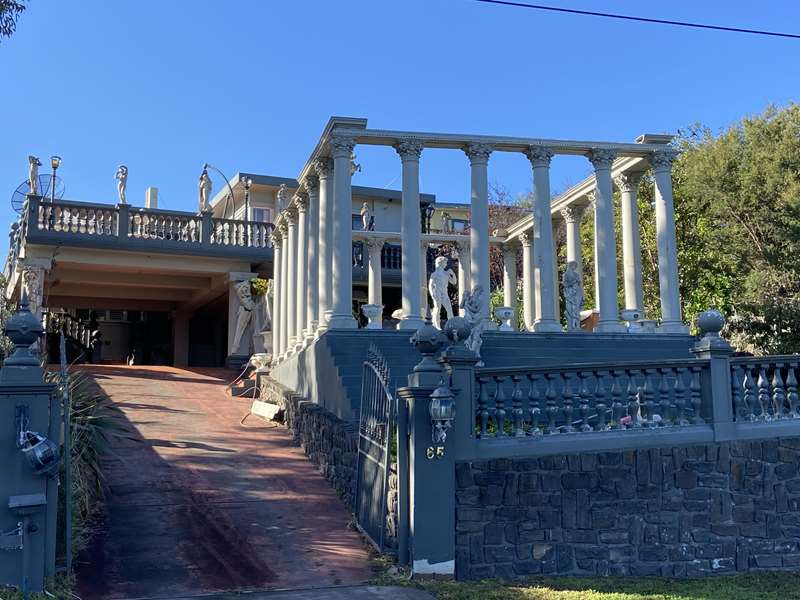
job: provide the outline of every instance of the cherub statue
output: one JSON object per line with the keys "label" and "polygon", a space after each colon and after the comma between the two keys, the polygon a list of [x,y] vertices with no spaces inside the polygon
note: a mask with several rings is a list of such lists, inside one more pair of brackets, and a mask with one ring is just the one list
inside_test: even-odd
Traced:
{"label": "cherub statue", "polygon": [[[239,301],[234,339],[230,351],[231,355],[237,354],[245,331],[252,320],[253,311],[255,304],[252,297],[251,284],[249,280],[245,280],[235,284],[235,291]],[[245,352],[249,351],[246,348]]]}
{"label": "cherub statue", "polygon": [[465,291],[460,304],[460,308],[464,309],[464,317],[472,328],[469,336],[465,342],[465,346],[477,355],[479,362],[475,365],[481,368],[484,364],[480,355],[480,351],[482,344],[482,336],[485,326],[482,310],[483,304],[483,287],[477,284],[471,291]]}
{"label": "cherub statue", "polygon": [[447,319],[453,318],[453,312],[451,303],[448,292],[448,285],[454,285],[458,282],[455,273],[450,269],[446,269],[448,259],[443,256],[438,256],[435,261],[435,269],[431,274],[428,285],[428,290],[433,303],[432,324],[441,331],[442,327],[440,322],[441,310],[444,305],[447,315]]}
{"label": "cherub statue", "polygon": [[29,166],[29,193],[33,195],[39,195],[39,182],[38,167],[42,165],[42,164],[38,157],[31,155],[28,156]]}
{"label": "cherub statue", "polygon": [[115,179],[117,180],[117,187],[119,199],[120,204],[126,204],[126,190],[128,174],[128,170],[127,166],[123,165],[119,165],[115,175]]}
{"label": "cherub statue", "polygon": [[581,278],[580,274],[577,269],[577,261],[569,261],[566,266],[566,270],[562,276],[562,284],[565,301],[565,315],[567,323],[567,331],[573,331],[580,330],[580,314],[583,307],[583,294]]}
{"label": "cherub statue", "polygon": [[360,212],[362,223],[362,228],[365,232],[369,230],[372,216],[371,211],[367,202],[365,201],[362,205]]}
{"label": "cherub statue", "polygon": [[208,173],[207,168],[204,168],[199,179],[198,187],[199,197],[199,204],[198,208],[199,212],[206,212],[210,210],[209,202],[213,185]]}

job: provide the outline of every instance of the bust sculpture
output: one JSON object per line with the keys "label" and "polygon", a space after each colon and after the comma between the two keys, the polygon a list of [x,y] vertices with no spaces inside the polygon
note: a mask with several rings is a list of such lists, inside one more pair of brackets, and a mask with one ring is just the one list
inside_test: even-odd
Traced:
{"label": "bust sculpture", "polygon": [[[245,331],[252,320],[253,309],[256,307],[252,297],[251,284],[249,280],[245,280],[235,284],[234,288],[239,301],[234,337],[230,351],[231,356],[237,354]],[[248,352],[249,348],[244,351]]]}
{"label": "bust sculpture", "polygon": [[126,190],[128,174],[128,168],[124,165],[119,165],[115,175],[115,179],[117,180],[117,187],[119,199],[120,204],[126,204]]}
{"label": "bust sculpture", "polygon": [[445,308],[448,320],[453,318],[453,312],[448,290],[448,285],[454,285],[458,282],[456,276],[451,269],[446,269],[447,263],[447,258],[443,256],[438,256],[435,261],[435,268],[429,279],[428,290],[433,303],[432,324],[438,329],[442,329],[440,321],[442,307]]}
{"label": "bust sculpture", "polygon": [[371,211],[367,202],[365,201],[362,205],[360,212],[362,223],[362,230],[366,231],[370,230],[370,225],[372,216]]}
{"label": "bust sculpture", "polygon": [[471,291],[465,291],[460,304],[460,308],[464,309],[464,317],[471,329],[469,336],[465,341],[465,346],[471,351],[475,353],[479,360],[476,366],[480,367],[484,366],[480,353],[482,342],[482,335],[485,325],[482,312],[483,300],[483,287],[477,284]]}
{"label": "bust sculpture", "polygon": [[30,191],[28,192],[33,195],[39,195],[39,184],[38,167],[42,164],[38,157],[31,155],[28,156],[29,166],[29,174],[28,178]]}
{"label": "bust sculpture", "polygon": [[577,269],[577,261],[569,261],[566,266],[566,270],[562,276],[562,284],[565,301],[565,314],[568,331],[576,331],[580,330],[581,319],[580,315],[583,305],[583,294],[581,278],[580,274]]}
{"label": "bust sculpture", "polygon": [[199,178],[198,188],[199,196],[199,202],[198,211],[202,213],[210,210],[209,201],[212,189],[212,182],[209,176],[206,168],[204,168]]}

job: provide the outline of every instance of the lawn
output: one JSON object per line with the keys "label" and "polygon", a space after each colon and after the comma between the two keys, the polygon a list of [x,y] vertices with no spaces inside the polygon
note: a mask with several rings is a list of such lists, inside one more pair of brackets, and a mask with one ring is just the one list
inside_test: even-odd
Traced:
{"label": "lawn", "polygon": [[439,600],[796,600],[800,599],[800,574],[775,572],[767,573],[712,577],[700,579],[681,579],[618,577],[567,578],[533,578],[512,582],[492,580],[469,582],[457,582],[440,580],[410,581],[397,577],[383,576],[375,583],[415,586],[428,591]]}

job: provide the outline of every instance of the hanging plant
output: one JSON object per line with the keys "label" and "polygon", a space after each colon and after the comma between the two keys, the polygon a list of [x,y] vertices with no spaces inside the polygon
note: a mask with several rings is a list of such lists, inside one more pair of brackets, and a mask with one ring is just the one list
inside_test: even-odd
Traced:
{"label": "hanging plant", "polygon": [[268,285],[268,280],[263,278],[255,278],[250,281],[251,283],[251,292],[254,297],[259,297],[263,296],[267,293]]}

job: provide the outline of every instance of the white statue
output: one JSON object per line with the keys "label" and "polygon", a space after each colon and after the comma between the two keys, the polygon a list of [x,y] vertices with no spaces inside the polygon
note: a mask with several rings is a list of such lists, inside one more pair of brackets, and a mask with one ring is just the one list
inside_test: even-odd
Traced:
{"label": "white statue", "polygon": [[206,212],[210,210],[209,202],[212,189],[212,182],[209,176],[206,168],[204,168],[199,179],[198,187],[199,197],[199,206],[198,208],[199,212]]}
{"label": "white statue", "polygon": [[266,292],[263,297],[264,303],[264,323],[262,327],[262,331],[272,331],[272,309],[274,292],[273,287],[274,280],[269,278]]}
{"label": "white statue", "polygon": [[278,212],[282,212],[289,205],[290,199],[288,194],[288,190],[285,184],[281,184],[277,192],[277,208]]}
{"label": "white statue", "polygon": [[483,300],[483,287],[477,284],[471,291],[465,291],[460,304],[460,308],[464,309],[464,317],[471,327],[470,335],[465,342],[465,346],[477,355],[479,361],[476,366],[481,367],[485,365],[481,359],[480,352],[482,344],[482,334],[485,327],[485,323],[482,312]]}
{"label": "white statue", "polygon": [[235,355],[239,349],[244,333],[252,319],[255,304],[252,297],[251,288],[251,284],[249,280],[245,280],[235,284],[234,288],[239,301],[234,339],[230,351],[230,355]]}
{"label": "white statue", "polygon": [[29,166],[29,193],[33,195],[39,195],[39,182],[38,167],[42,165],[41,161],[36,156],[30,155],[28,156]]}
{"label": "white statue", "polygon": [[577,269],[577,261],[569,261],[566,266],[566,270],[562,276],[562,284],[565,301],[565,314],[568,331],[578,331],[581,327],[581,313],[583,306],[583,294],[581,278],[580,274]]}
{"label": "white statue", "polygon": [[42,284],[39,273],[36,270],[26,269],[23,275],[23,279],[28,300],[28,306],[31,313],[38,316],[38,311],[42,304]]}
{"label": "white statue", "polygon": [[115,176],[116,181],[117,179],[117,187],[119,199],[120,204],[126,204],[126,190],[128,174],[128,168],[124,165],[120,165],[117,170]]}
{"label": "white statue", "polygon": [[370,223],[372,215],[369,206],[365,200],[362,205],[360,212],[362,223],[362,230],[366,231],[370,230]]}
{"label": "white statue", "polygon": [[447,314],[447,319],[453,318],[453,312],[448,290],[448,286],[457,284],[457,279],[455,273],[450,269],[444,269],[447,265],[447,257],[440,256],[435,259],[435,268],[429,279],[428,290],[433,303],[432,323],[437,329],[441,330],[440,315],[443,305]]}

